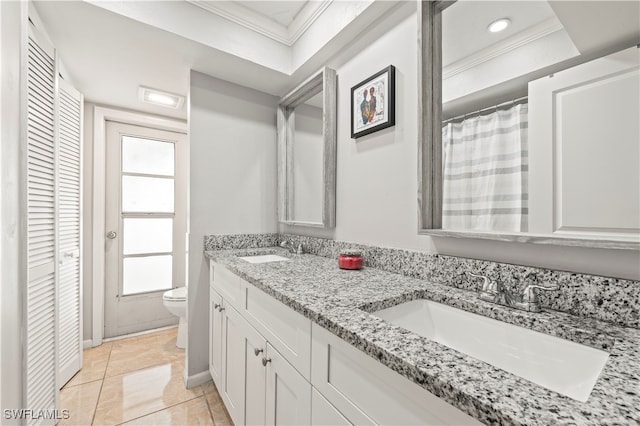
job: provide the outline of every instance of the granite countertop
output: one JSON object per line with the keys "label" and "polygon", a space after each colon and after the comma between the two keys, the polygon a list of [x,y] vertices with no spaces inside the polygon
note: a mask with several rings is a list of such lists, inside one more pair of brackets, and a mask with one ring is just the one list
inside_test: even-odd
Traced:
{"label": "granite countertop", "polygon": [[[605,322],[580,318],[555,311],[532,313],[512,309],[480,300],[475,293],[445,285],[370,268],[355,271],[339,270],[336,260],[307,254],[292,256],[287,250],[275,248],[208,251],[204,254],[249,282],[387,366],[475,418],[487,424],[528,425],[572,424],[640,424],[640,330],[613,325]],[[370,312],[420,298],[428,299],[496,319],[601,349],[611,354],[587,402],[582,403],[524,379],[375,317]],[[242,255],[272,253],[290,257],[293,261],[251,264],[236,257]]]}

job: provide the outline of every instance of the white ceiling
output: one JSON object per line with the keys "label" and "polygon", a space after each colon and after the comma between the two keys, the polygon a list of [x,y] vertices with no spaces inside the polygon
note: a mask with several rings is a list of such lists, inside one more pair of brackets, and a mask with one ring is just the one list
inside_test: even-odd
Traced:
{"label": "white ceiling", "polygon": [[290,47],[310,28],[334,0],[294,0],[282,1],[264,0],[260,1],[222,0],[185,0],[185,1],[255,32]]}
{"label": "white ceiling", "polygon": [[[553,11],[546,1],[458,1],[444,11],[442,20],[443,36],[443,65],[448,66],[477,52],[512,37],[517,34],[542,22],[555,18]],[[509,18],[512,24],[500,33],[492,33],[487,30],[489,24],[501,18]]]}
{"label": "white ceiling", "polygon": [[[141,85],[187,96],[189,73],[191,69],[241,85],[280,96],[315,71],[328,59],[357,45],[353,38],[395,6],[395,2],[366,0],[250,1],[241,2],[192,0],[164,1],[133,1],[129,0],[91,4],[83,1],[39,1],[33,2],[72,79],[88,101],[186,119],[186,107],[179,111],[142,103],[137,98],[137,87]],[[552,8],[544,1],[525,2],[519,1],[505,2],[463,1],[444,11],[462,22],[449,26],[445,15],[445,62],[454,63],[505,41],[507,37],[521,35],[529,29],[556,19],[567,29],[581,51],[590,51],[601,45],[640,36],[638,1],[610,2],[552,2]],[[264,34],[264,28],[280,28],[290,37],[293,26],[298,33],[305,26],[322,23],[322,12],[352,10],[356,10],[350,17],[336,16],[344,21],[337,32],[327,35],[299,65],[292,67],[292,47]],[[491,21],[504,16],[511,18],[514,25],[502,34],[489,34],[485,28]],[[218,13],[202,8],[207,4],[231,4],[231,8]],[[237,15],[223,15],[230,10]],[[244,19],[243,23],[236,22],[239,16]],[[313,30],[316,35],[324,32]]]}
{"label": "white ceiling", "polygon": [[292,0],[290,1],[236,1],[241,5],[263,15],[264,16],[286,27],[288,27],[294,20],[294,19],[305,5],[311,1],[307,0],[301,1]]}
{"label": "white ceiling", "polygon": [[[93,4],[83,1],[34,1],[34,6],[65,65],[66,74],[84,94],[87,101],[173,117],[186,119],[186,107],[176,110],[143,103],[137,97],[138,86],[142,85],[186,96],[189,89],[189,73],[191,69],[235,83],[279,96],[320,67],[326,54],[312,56],[291,72],[291,48],[260,36],[256,33],[205,11],[184,0],[174,1],[142,1],[110,2]],[[386,10],[378,8],[377,12],[369,15],[355,26],[358,32]],[[338,51],[348,44],[348,31],[341,31],[334,38],[343,38],[331,49]],[[293,15],[295,9],[311,3],[315,5],[332,3],[325,1],[298,2],[289,6],[289,15]],[[161,28],[142,22],[139,16],[147,17]],[[119,12],[119,7],[133,14],[128,17]],[[225,44],[238,50],[224,50]],[[216,18],[215,25],[211,25],[210,18]]]}

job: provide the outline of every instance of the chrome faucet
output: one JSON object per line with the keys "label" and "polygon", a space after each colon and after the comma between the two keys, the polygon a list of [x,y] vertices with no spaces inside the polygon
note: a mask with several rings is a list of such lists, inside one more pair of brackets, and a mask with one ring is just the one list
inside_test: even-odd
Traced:
{"label": "chrome faucet", "polygon": [[[531,312],[540,312],[541,308],[536,290],[557,290],[559,286],[551,286],[547,287],[538,285],[531,284],[526,286],[520,297],[516,297],[507,289],[502,285],[496,281],[491,280],[486,276],[470,273],[471,276],[484,279],[483,284],[479,295],[479,299],[514,308]],[[526,276],[528,277],[533,274],[532,273]]]}
{"label": "chrome faucet", "polygon": [[303,248],[302,244],[298,244],[297,249],[292,242],[285,240],[280,243],[280,247],[288,249],[291,253],[296,254],[303,254]]}

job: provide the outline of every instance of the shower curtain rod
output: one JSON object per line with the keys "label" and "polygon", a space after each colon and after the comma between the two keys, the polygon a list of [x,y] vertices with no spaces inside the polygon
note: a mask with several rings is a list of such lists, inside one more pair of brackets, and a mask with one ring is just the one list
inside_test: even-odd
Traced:
{"label": "shower curtain rod", "polygon": [[484,108],[470,113],[466,113],[443,121],[442,124],[446,124],[452,121],[455,121],[461,119],[466,119],[466,118],[483,112],[500,108],[509,105],[514,105],[523,101],[528,100],[528,96],[524,96],[519,98],[501,103],[494,106]]}

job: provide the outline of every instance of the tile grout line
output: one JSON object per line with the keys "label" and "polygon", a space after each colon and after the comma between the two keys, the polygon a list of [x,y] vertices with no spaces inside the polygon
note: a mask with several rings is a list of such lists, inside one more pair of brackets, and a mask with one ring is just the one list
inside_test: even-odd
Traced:
{"label": "tile grout line", "polygon": [[[174,404],[142,415],[136,417],[125,421],[120,423],[117,423],[116,426],[119,426],[138,419],[145,417],[176,406],[192,401],[199,398],[204,397],[204,395],[200,395]],[[206,396],[205,398],[205,403],[206,401]]]}
{"label": "tile grout line", "polygon": [[211,420],[214,426],[216,425],[215,419],[214,419],[211,407],[210,405],[206,394],[204,385],[200,385],[202,386],[202,390],[205,401],[206,404],[210,415]]}
{"label": "tile grout line", "polygon": [[111,345],[107,359],[107,361],[101,382],[100,389],[96,402],[91,422],[91,425],[93,425],[95,421],[95,418],[101,395],[104,384],[105,376],[106,378],[106,373],[109,363],[111,355],[111,351],[113,350],[113,345],[111,342]]}
{"label": "tile grout line", "polygon": [[135,372],[144,370],[155,367],[162,366],[160,365],[172,364],[177,361],[181,361],[178,359],[173,359],[175,360],[166,361],[138,368],[112,375],[108,376],[106,376],[106,369],[105,372],[105,379],[108,378],[112,378]]}
{"label": "tile grout line", "polygon": [[88,380],[90,381],[75,384],[71,385],[65,385],[61,390],[69,389],[87,384],[103,380],[100,378],[101,379]]}

